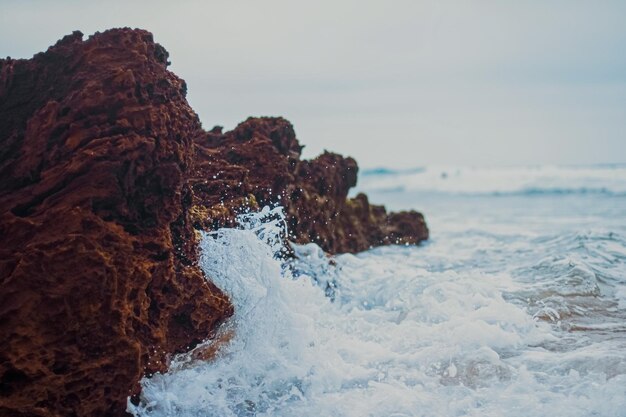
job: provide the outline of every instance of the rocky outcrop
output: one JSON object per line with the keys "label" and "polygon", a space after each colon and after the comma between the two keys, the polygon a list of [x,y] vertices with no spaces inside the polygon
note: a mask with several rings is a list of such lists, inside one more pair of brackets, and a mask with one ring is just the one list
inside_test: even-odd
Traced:
{"label": "rocky outcrop", "polygon": [[83,41],[81,33],[74,33],[31,60],[4,60],[0,62],[0,233],[3,241],[0,252],[0,415],[81,416],[120,415],[126,407],[126,398],[135,392],[140,376],[163,369],[168,354],[183,351],[211,335],[217,324],[233,312],[227,297],[207,281],[193,262],[196,252],[180,242],[186,231],[185,181],[193,165],[193,138],[201,130],[199,120],[185,100],[185,83],[166,69],[167,54],[145,31],[113,30]]}
{"label": "rocky outcrop", "polygon": [[187,350],[213,335],[218,325],[233,313],[228,298],[205,278],[197,265],[196,230],[234,224],[236,213],[268,204],[284,204],[294,241],[319,243],[327,252],[352,252],[387,243],[416,243],[428,237],[422,216],[414,212],[388,215],[382,207],[370,205],[364,195],[347,200],[348,189],[356,184],[357,166],[354,160],[328,152],[311,161],[300,161],[300,148],[291,125],[281,118],[249,119],[227,134],[217,128],[205,133],[185,98],[186,84],[167,69],[168,52],[153,41],[151,34],[141,30],[119,29],[96,34],[85,41],[78,31],[29,60],[0,59],[0,333],[0,416],[123,416],[128,396],[136,394],[141,376],[165,370],[169,355]]}
{"label": "rocky outcrop", "polygon": [[250,118],[225,135],[217,128],[196,138],[196,170],[191,181],[193,204],[199,215],[194,218],[195,227],[208,228],[232,224],[233,214],[246,204],[255,207],[280,203],[285,208],[292,240],[298,243],[314,242],[330,253],[363,251],[373,246],[389,244],[416,244],[428,238],[428,231],[423,216],[416,212],[408,212],[387,214],[383,206],[370,205],[364,193],[348,200],[348,190],[356,185],[358,168],[354,159],[327,152],[310,161],[300,159],[301,149],[291,124],[283,118]]}

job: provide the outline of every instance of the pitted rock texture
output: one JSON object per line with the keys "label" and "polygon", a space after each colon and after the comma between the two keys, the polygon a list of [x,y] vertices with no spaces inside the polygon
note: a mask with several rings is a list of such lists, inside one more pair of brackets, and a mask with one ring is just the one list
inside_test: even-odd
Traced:
{"label": "pitted rock texture", "polygon": [[327,152],[312,160],[300,160],[301,149],[292,126],[285,118],[248,118],[233,130],[224,134],[219,127],[196,138],[196,170],[190,184],[193,190],[193,204],[199,215],[194,220],[196,227],[207,228],[232,224],[233,213],[246,203],[256,207],[279,203],[285,208],[292,240],[298,243],[314,242],[329,253],[358,252],[377,246],[391,244],[416,244],[428,238],[428,229],[422,215],[414,211],[388,214],[383,206],[370,205],[364,193],[348,200],[348,191],[356,185],[358,168],[354,159]]}
{"label": "pitted rock texture", "polygon": [[203,131],[197,117],[185,99],[186,83],[167,70],[168,54],[145,30],[115,29],[84,38],[78,31],[29,60],[0,59],[0,330],[0,416],[124,416],[127,397],[138,393],[140,377],[165,370],[169,355],[187,350],[215,334],[217,326],[234,312],[228,298],[205,278],[197,265],[197,230],[235,224],[235,214],[271,203],[284,205],[295,242],[316,242],[329,252],[353,252],[388,243],[418,243],[429,235],[422,216],[417,212],[387,214],[382,206],[371,206],[363,194],[347,200],[347,192],[357,181],[356,161],[328,152],[311,161],[300,160],[300,148],[290,123],[280,118],[249,119],[230,132]]}
{"label": "pitted rock texture", "polygon": [[128,395],[136,393],[142,374],[165,370],[166,355],[183,351],[210,336],[218,323],[232,314],[232,306],[224,293],[206,281],[194,261],[195,251],[179,245],[186,230],[185,182],[193,164],[193,138],[201,128],[197,117],[185,100],[185,82],[166,70],[167,54],[148,32],[137,30],[111,30],[85,40],[76,32],[30,60],[0,60],[0,274],[0,415],[67,416],[123,415]]}

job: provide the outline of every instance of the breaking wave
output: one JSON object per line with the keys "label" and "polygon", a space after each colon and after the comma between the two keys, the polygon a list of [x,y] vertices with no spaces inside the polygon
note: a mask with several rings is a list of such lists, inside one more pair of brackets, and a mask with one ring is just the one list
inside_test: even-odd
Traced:
{"label": "breaking wave", "polygon": [[558,195],[569,194],[597,194],[626,196],[626,165],[600,165],[585,167],[570,167],[548,166],[505,168],[441,167],[428,167],[410,170],[391,170],[382,168],[365,171],[361,177],[361,187],[372,191],[387,192],[421,192],[487,195],[531,195],[554,194]]}
{"label": "breaking wave", "polygon": [[297,259],[286,260],[281,252],[286,231],[280,207],[240,217],[240,229],[224,229],[203,235],[201,265],[207,276],[231,296],[236,314],[219,332],[228,335],[213,361],[199,361],[183,355],[174,360],[168,373],[143,380],[141,404],[128,406],[134,416],[396,416],[625,416],[626,404],[626,277],[626,241],[620,233],[588,232],[525,235],[511,230],[479,233],[444,227],[423,247],[383,247],[357,255],[342,255],[330,258],[316,245],[293,246]]}

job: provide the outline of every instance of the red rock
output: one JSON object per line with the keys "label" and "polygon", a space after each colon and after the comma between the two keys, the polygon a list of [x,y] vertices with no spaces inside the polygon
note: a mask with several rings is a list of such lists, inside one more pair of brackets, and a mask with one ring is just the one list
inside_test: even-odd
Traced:
{"label": "red rock", "polygon": [[232,315],[232,305],[221,291],[205,279],[197,264],[196,230],[234,224],[235,213],[277,202],[284,205],[295,241],[317,243],[330,252],[359,251],[375,245],[394,243],[417,243],[429,236],[421,214],[414,212],[387,215],[383,207],[370,205],[363,194],[347,201],[347,191],[357,182],[356,161],[328,152],[311,161],[300,161],[300,148],[291,124],[282,118],[249,119],[230,132],[203,131],[197,117],[185,99],[186,83],[167,70],[168,53],[153,41],[151,33],[140,30],[118,29],[96,34],[84,41],[78,31],[29,60],[0,59],[0,234],[3,243],[0,249],[0,416],[112,416],[125,414],[127,396],[137,393],[140,377],[165,369],[169,354],[186,351],[213,335],[218,324]]}
{"label": "red rock", "polygon": [[200,130],[199,120],[185,100],[185,83],[166,69],[167,54],[146,31],[112,30],[84,41],[77,31],[31,60],[0,60],[0,234],[3,240],[0,259],[0,415],[87,416],[123,414],[127,397],[138,389],[137,383],[143,374],[165,370],[166,354],[183,351],[210,336],[218,323],[233,313],[226,295],[206,281],[194,262],[196,249],[180,244],[187,233],[186,178],[193,164],[193,138]]}
{"label": "red rock", "polygon": [[291,124],[283,118],[250,118],[225,135],[218,130],[207,133],[196,140],[196,160],[198,169],[192,182],[194,205],[202,215],[195,220],[197,227],[205,228],[232,224],[233,215],[244,201],[252,202],[253,207],[279,203],[285,208],[293,241],[300,243],[315,242],[329,253],[352,252],[362,251],[374,246],[390,244],[416,244],[428,238],[428,230],[422,215],[414,211],[388,214],[382,206],[370,205],[366,196],[361,194],[351,200],[347,198],[349,189],[356,185],[358,168],[354,159],[327,152],[310,161],[300,160],[301,149]]}

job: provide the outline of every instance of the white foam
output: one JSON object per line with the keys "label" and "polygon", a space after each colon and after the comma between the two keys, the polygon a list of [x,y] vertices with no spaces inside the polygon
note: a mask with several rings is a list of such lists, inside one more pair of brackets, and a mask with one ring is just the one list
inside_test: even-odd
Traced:
{"label": "white foam", "polygon": [[[295,247],[301,258],[293,265],[296,275],[277,257],[285,227],[279,209],[266,209],[260,214],[245,217],[242,229],[223,229],[202,239],[202,266],[206,274],[232,297],[236,313],[229,325],[235,336],[214,361],[175,367],[167,374],[143,380],[142,404],[128,407],[135,416],[544,416],[624,416],[626,405],[626,345],[620,340],[604,343],[584,343],[575,349],[553,348],[569,337],[549,322],[533,319],[533,310],[514,293],[524,286],[508,270],[486,273],[475,267],[432,267],[431,262],[439,262],[442,251],[450,251],[451,246],[418,248],[393,247],[337,257],[332,264],[316,246]],[[332,281],[334,302],[324,294]],[[589,277],[589,271],[579,268],[576,276]]]}
{"label": "white foam", "polygon": [[404,191],[436,192],[470,194],[487,194],[500,193],[504,194],[571,193],[601,193],[626,194],[626,166],[601,166],[577,167],[555,166],[515,167],[486,168],[479,167],[429,166],[421,170],[405,171],[391,171],[380,174],[363,175],[359,179],[359,187],[366,190],[395,192]]}

